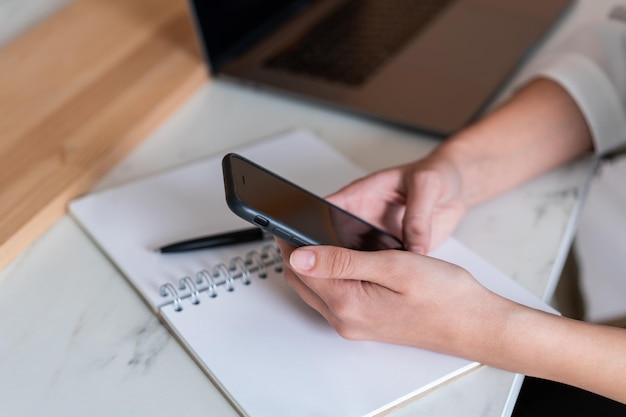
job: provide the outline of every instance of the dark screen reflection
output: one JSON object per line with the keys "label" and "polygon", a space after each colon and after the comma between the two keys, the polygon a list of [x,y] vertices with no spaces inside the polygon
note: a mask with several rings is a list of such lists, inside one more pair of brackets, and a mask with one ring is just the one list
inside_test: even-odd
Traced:
{"label": "dark screen reflection", "polygon": [[236,157],[233,161],[234,170],[245,178],[245,185],[242,180],[237,182],[238,193],[246,205],[255,207],[270,218],[299,231],[305,236],[319,244],[326,244],[361,250],[401,249],[402,245],[399,241],[389,234],[368,224],[354,216],[291,183],[263,170],[248,164]]}

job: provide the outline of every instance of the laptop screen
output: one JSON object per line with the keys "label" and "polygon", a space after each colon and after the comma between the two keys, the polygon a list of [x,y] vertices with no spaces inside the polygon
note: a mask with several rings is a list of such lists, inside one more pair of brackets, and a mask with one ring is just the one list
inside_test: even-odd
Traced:
{"label": "laptop screen", "polygon": [[198,28],[201,32],[205,50],[212,70],[216,71],[225,62],[242,51],[259,37],[265,35],[274,30],[282,23],[304,6],[316,0],[192,0],[191,4],[194,9]]}

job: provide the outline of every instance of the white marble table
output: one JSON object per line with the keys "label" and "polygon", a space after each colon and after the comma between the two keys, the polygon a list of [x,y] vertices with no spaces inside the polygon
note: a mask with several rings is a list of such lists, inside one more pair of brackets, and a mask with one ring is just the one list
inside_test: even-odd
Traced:
{"label": "white marble table", "polygon": [[[23,416],[169,416],[174,415],[233,416],[238,415],[165,328],[156,319],[127,282],[69,217],[64,217],[0,274],[0,415]],[[106,187],[216,153],[224,153],[227,149],[296,126],[307,126],[368,171],[417,158],[436,146],[437,140],[419,134],[320,107],[221,82],[209,82],[97,186]],[[589,158],[550,173],[481,206],[473,208],[454,235],[546,301],[550,299],[574,233],[578,214],[595,164]],[[397,416],[509,416],[521,380],[513,374],[484,366],[433,391],[392,415]],[[539,52],[549,51],[562,35],[576,28],[588,16],[604,16],[612,1],[581,0]]]}

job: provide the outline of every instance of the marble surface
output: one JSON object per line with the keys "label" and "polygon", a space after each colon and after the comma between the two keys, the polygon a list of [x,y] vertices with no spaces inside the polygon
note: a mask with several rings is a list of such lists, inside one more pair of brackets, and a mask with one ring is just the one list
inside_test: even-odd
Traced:
{"label": "marble surface", "polygon": [[585,296],[586,320],[599,322],[615,320],[621,317],[626,318],[626,266],[626,215],[626,188],[623,183],[626,176],[626,155],[616,160],[605,162],[601,167],[591,186],[588,199],[582,212],[576,238],[576,246],[581,274],[581,285]]}
{"label": "marble surface", "polygon": [[[195,415],[233,416],[237,414],[166,329],[156,319],[125,279],[67,215],[0,274],[0,415],[24,416]],[[436,139],[328,109],[224,82],[209,82],[96,187],[108,187],[237,146],[297,126],[309,127],[367,171],[414,159],[428,152],[438,143]],[[574,233],[577,218],[595,163],[588,159],[554,171],[471,210],[454,235],[516,280],[547,301],[550,297]],[[488,367],[482,367],[429,393],[392,415],[460,416],[491,416],[509,416],[519,379],[513,374]],[[564,34],[580,25],[585,16],[602,15],[612,2],[581,0],[543,49],[549,51]]]}

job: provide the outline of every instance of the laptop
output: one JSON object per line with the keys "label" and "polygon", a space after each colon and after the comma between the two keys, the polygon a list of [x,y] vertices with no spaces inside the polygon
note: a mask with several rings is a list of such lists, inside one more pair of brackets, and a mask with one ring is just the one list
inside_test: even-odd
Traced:
{"label": "laptop", "polygon": [[189,0],[211,76],[247,82],[279,92],[286,93],[438,135],[447,136],[459,130],[478,116],[523,60],[569,7],[573,0]]}

